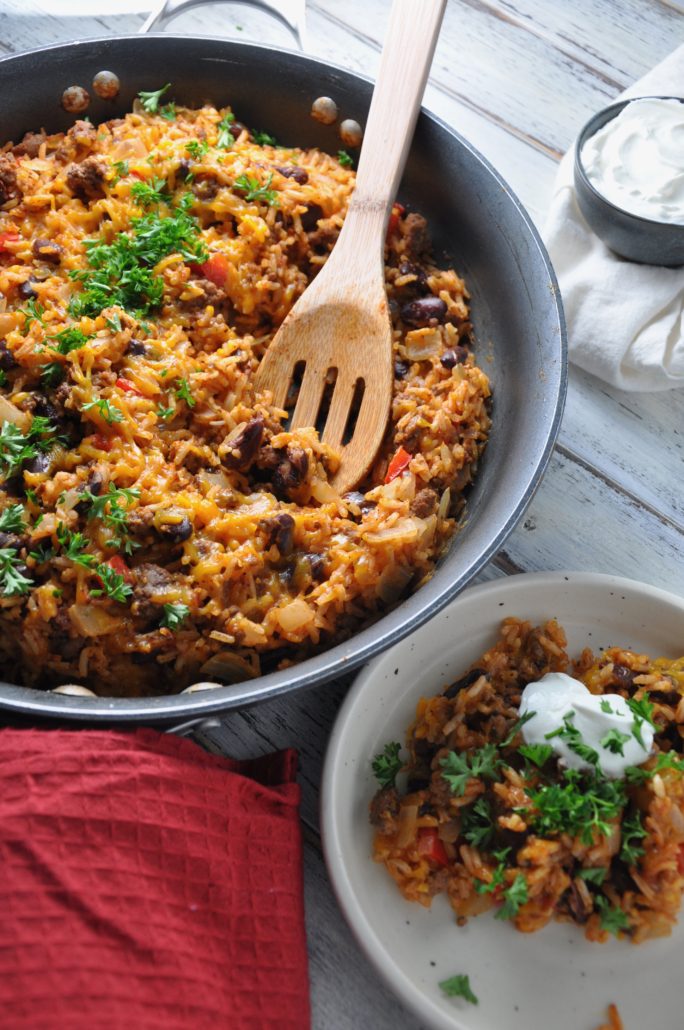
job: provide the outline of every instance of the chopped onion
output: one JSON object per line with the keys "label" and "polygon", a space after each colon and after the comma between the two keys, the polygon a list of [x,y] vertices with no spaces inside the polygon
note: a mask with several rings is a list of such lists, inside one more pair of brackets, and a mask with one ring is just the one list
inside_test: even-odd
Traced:
{"label": "chopped onion", "polygon": [[417,805],[403,805],[400,810],[399,821],[399,828],[396,840],[396,845],[399,849],[405,847],[416,835],[416,828],[419,806]]}
{"label": "chopped onion", "polygon": [[121,629],[121,619],[110,615],[103,609],[90,604],[73,604],[68,612],[77,631],[84,636],[93,637],[104,635]]}
{"label": "chopped onion", "polygon": [[336,503],[340,502],[340,498],[338,493],[333,488],[330,484],[323,480],[315,479],[312,483],[311,488],[311,492],[316,501],[322,504],[331,502]]}
{"label": "chopped onion", "polygon": [[60,507],[67,512],[73,510],[79,503],[83,499],[80,491],[74,488],[73,488],[66,491],[63,496]]}
{"label": "chopped onion", "polygon": [[314,619],[314,613],[306,601],[302,599],[295,599],[283,607],[276,610],[275,615],[282,628],[286,633],[293,632],[311,623]]}
{"label": "chopped onion", "polygon": [[437,514],[440,521],[447,517],[449,511],[451,498],[451,493],[450,488],[447,487],[444,491],[441,497]]}
{"label": "chopped onion", "polygon": [[71,696],[89,696],[93,697],[97,696],[94,692],[85,687],[78,684],[65,684],[51,690],[51,692]]}
{"label": "chopped onion", "polygon": [[425,359],[440,352],[442,348],[442,335],[438,328],[425,327],[408,332],[405,341],[405,351],[410,360],[417,361]]}
{"label": "chopped onion", "polygon": [[414,541],[418,534],[418,529],[416,524],[412,518],[406,518],[399,521],[392,526],[369,532],[365,534],[365,539],[368,543],[375,544],[401,544]]}
{"label": "chopped onion", "polygon": [[[210,679],[217,679],[225,683],[237,683],[254,678],[259,673],[245,658],[229,651],[221,651],[209,658],[200,668],[200,674]],[[196,689],[202,688],[203,684],[196,684]],[[192,691],[192,686],[187,691]]]}
{"label": "chopped onion", "polygon": [[143,159],[148,156],[147,150],[142,140],[137,137],[119,141],[113,148],[110,155],[114,162],[126,159],[133,159],[138,158]]}
{"label": "chopped onion", "polygon": [[24,431],[27,427],[30,420],[28,414],[22,411],[13,404],[5,397],[0,394],[0,422],[10,422],[18,426]]}
{"label": "chopped onion", "polygon": [[412,578],[413,574],[412,570],[400,565],[388,565],[381,574],[378,580],[376,588],[376,593],[384,603],[391,604],[398,600]]}

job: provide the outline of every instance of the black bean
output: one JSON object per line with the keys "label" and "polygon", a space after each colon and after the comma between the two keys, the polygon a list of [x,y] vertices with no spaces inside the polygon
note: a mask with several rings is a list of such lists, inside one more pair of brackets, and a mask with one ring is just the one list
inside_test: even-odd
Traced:
{"label": "black bean", "polygon": [[453,348],[447,350],[440,356],[440,361],[443,367],[447,369],[451,369],[457,365],[465,362],[468,355],[467,349],[458,345]]}
{"label": "black bean", "polygon": [[462,689],[466,689],[478,680],[482,675],[486,675],[485,671],[481,669],[473,669],[463,677],[450,686],[444,692],[444,697],[451,699],[455,697]]}
{"label": "black bean", "polygon": [[55,242],[44,238],[39,238],[34,241],[32,245],[32,252],[35,258],[47,262],[55,264],[59,264],[61,260],[61,256],[63,252],[63,248]]}
{"label": "black bean", "polygon": [[18,363],[12,352],[4,339],[0,343],[0,368],[3,372],[7,372],[18,367]]}
{"label": "black bean", "polygon": [[612,675],[615,683],[621,687],[630,690],[633,686],[634,679],[639,673],[619,663],[615,663],[613,667]]}
{"label": "black bean", "polygon": [[295,165],[293,166],[277,167],[277,171],[281,173],[284,177],[294,179],[298,184],[303,185],[308,182],[308,174],[305,169]]}
{"label": "black bean", "polygon": [[132,356],[145,356],[147,353],[147,346],[143,341],[135,339],[131,339],[126,349],[126,353]]}
{"label": "black bean", "polygon": [[442,299],[433,295],[428,295],[405,304],[401,310],[401,318],[406,324],[418,327],[424,327],[431,324],[443,323],[447,312],[446,304]]}
{"label": "black bean", "polygon": [[59,410],[47,398],[42,395],[38,395],[33,409],[34,414],[48,419],[54,424],[59,424],[61,420],[62,416]]}
{"label": "black bean", "polygon": [[287,513],[280,513],[271,519],[265,521],[264,525],[268,532],[267,544],[269,548],[275,544],[282,557],[287,557],[292,553],[294,542],[294,530],[295,522],[292,516]]}
{"label": "black bean", "polygon": [[100,495],[104,482],[104,478],[101,472],[97,469],[93,469],[90,473],[86,485],[90,493],[96,496]]}
{"label": "black bean", "polygon": [[400,380],[404,378],[407,374],[409,370],[409,365],[404,361],[399,359],[395,359],[394,364],[394,378]]}
{"label": "black bean", "polygon": [[176,523],[164,523],[159,525],[158,529],[159,533],[170,540],[175,543],[180,543],[188,539],[193,534],[193,524],[187,516],[183,516],[180,522]]}
{"label": "black bean", "polygon": [[322,218],[324,214],[323,209],[317,204],[311,204],[301,216],[301,224],[305,232],[309,232],[315,230],[317,225],[318,220]]}
{"label": "black bean", "polygon": [[309,553],[305,555],[310,565],[312,578],[314,581],[321,582],[325,579],[325,559],[321,554],[315,553]]}
{"label": "black bean", "polygon": [[32,284],[36,281],[33,277],[30,277],[18,286],[18,295],[24,300],[36,299],[38,297],[38,293],[34,289]]}
{"label": "black bean", "polygon": [[399,272],[401,276],[411,275],[415,275],[418,283],[421,285],[425,285],[427,278],[427,274],[424,268],[409,262],[404,261],[399,266]]}
{"label": "black bean", "polygon": [[246,470],[255,458],[263,437],[264,423],[262,416],[257,416],[245,423],[239,433],[229,441],[228,450],[223,459],[224,464],[229,468],[242,471]]}
{"label": "black bean", "polygon": [[41,473],[46,471],[49,469],[51,462],[51,457],[49,453],[42,452],[35,455],[35,456],[25,463],[24,468],[31,473]]}
{"label": "black bean", "polygon": [[179,164],[176,171],[176,176],[182,181],[186,180],[191,171],[191,163],[185,159],[182,159]]}

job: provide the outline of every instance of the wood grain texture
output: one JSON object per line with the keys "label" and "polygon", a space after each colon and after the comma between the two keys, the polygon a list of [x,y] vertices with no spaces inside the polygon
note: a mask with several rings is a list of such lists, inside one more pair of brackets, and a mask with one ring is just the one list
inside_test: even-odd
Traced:
{"label": "wood grain texture", "polygon": [[[457,128],[497,167],[540,225],[548,207],[559,154],[566,149],[587,117],[674,49],[684,33],[684,5],[674,0],[464,0],[449,0],[432,74],[426,91],[425,106]],[[577,370],[571,370],[568,398],[558,450],[524,520],[480,580],[523,571],[564,568],[614,572],[682,592],[684,543],[684,390],[661,394],[624,394]],[[324,870],[317,830],[320,776],[326,740],[348,685],[339,683],[275,700],[255,708],[229,714],[206,745],[243,757],[294,744],[301,754],[302,816],[305,833],[305,885],[315,1030],[417,1030],[420,1024],[389,995],[354,942],[338,911]],[[308,14],[310,53],[368,76],[375,76],[390,0],[310,0]],[[101,14],[95,0],[91,17],[63,17],[49,0],[0,0],[0,54],[63,40],[138,30],[142,16]],[[216,5],[196,10],[173,21],[169,32],[232,36],[290,47],[286,30],[244,8]],[[278,135],[276,110],[271,124],[262,127]]]}

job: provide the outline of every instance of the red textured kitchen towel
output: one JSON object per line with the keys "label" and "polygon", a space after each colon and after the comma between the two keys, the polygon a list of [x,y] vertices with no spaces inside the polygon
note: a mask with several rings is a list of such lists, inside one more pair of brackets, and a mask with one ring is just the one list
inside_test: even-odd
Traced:
{"label": "red textured kitchen towel", "polygon": [[208,754],[190,741],[149,730],[130,732],[3,729],[0,738],[0,1027],[20,1030],[305,1030],[310,1024],[302,884],[302,849],[298,816],[299,788],[295,782],[296,753],[287,751],[242,763]]}

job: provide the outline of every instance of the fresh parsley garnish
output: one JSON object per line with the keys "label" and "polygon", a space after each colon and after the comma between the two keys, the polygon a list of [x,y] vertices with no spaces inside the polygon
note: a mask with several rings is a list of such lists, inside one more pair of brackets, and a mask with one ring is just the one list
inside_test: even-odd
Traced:
{"label": "fresh parsley garnish", "polygon": [[83,411],[90,411],[94,409],[98,410],[100,417],[110,425],[121,422],[125,419],[123,413],[106,399],[102,398],[84,404],[81,409]]}
{"label": "fresh parsley garnish", "polygon": [[473,992],[470,986],[469,976],[465,974],[458,974],[440,982],[437,986],[449,997],[461,997],[470,1003],[475,1005],[479,1004],[478,998]]}
{"label": "fresh parsley garnish", "polygon": [[545,744],[525,744],[518,747],[518,752],[524,757],[540,768],[550,759],[554,752],[553,746]]}
{"label": "fresh parsley garnish", "polygon": [[71,299],[69,307],[72,314],[98,315],[102,309],[114,305],[143,316],[161,304],[163,297],[164,280],[153,271],[161,259],[172,253],[178,253],[184,260],[201,263],[207,259],[208,252],[201,239],[197,223],[187,210],[194,200],[190,194],[185,194],[170,212],[166,211],[163,218],[157,210],[131,220],[131,232],[118,233],[110,244],[100,240],[89,240],[84,242],[89,268],[70,272],[70,278],[82,284],[82,292]]}
{"label": "fresh parsley garnish", "polygon": [[481,796],[473,803],[461,809],[462,827],[462,835],[471,845],[479,849],[485,848],[490,844],[494,831],[493,818],[490,804],[485,797]]}
{"label": "fresh parsley garnish", "polygon": [[629,920],[625,912],[618,906],[611,905],[610,900],[603,895],[598,895],[594,898],[596,907],[600,913],[600,922],[601,928],[617,936],[620,931],[625,931],[629,930],[630,926]]}
{"label": "fresh parsley garnish", "polygon": [[34,457],[39,453],[50,449],[56,441],[56,430],[48,418],[41,416],[34,416],[30,427],[25,434],[16,424],[9,422],[4,422],[0,431],[0,472],[9,478],[19,471],[24,462]]}
{"label": "fresh parsley garnish", "polygon": [[112,163],[112,167],[116,170],[116,177],[112,181],[112,185],[116,185],[121,179],[129,175],[129,162],[126,160],[120,160]]}
{"label": "fresh parsley garnish", "polygon": [[63,381],[65,373],[64,366],[59,362],[51,362],[42,366],[40,375],[41,381],[47,388],[51,389],[56,387]]}
{"label": "fresh parsley garnish", "polygon": [[528,899],[528,892],[527,883],[523,874],[519,873],[516,876],[512,884],[503,891],[504,902],[496,913],[495,918],[503,920],[513,919],[516,916],[521,905],[525,904]]}
{"label": "fresh parsley garnish", "polygon": [[251,130],[251,134],[254,141],[257,145],[262,146],[267,145],[275,147],[278,145],[275,137],[263,131],[257,130]]}
{"label": "fresh parsley garnish", "polygon": [[603,698],[600,702],[600,707],[603,712],[609,714],[617,714],[612,707],[609,701]]}
{"label": "fresh parsley garnish", "polygon": [[95,572],[102,584],[102,588],[91,589],[90,593],[94,596],[106,595],[107,597],[120,603],[125,603],[128,598],[133,593],[131,585],[127,583],[122,575],[118,573],[107,563],[99,563],[96,567]]}
{"label": "fresh parsley garnish", "polygon": [[648,722],[651,726],[655,727],[653,716],[654,705],[648,701],[649,694],[646,691],[640,700],[632,698],[627,700],[627,704],[635,718],[632,727],[632,734],[644,750],[648,750],[644,741],[641,731],[644,722]]}
{"label": "fresh parsley garnish", "polygon": [[168,191],[166,178],[161,177],[153,177],[150,182],[137,181],[131,187],[131,194],[136,201],[143,207],[147,207],[169,202],[170,198]]}
{"label": "fresh parsley garnish", "polygon": [[443,770],[442,776],[456,796],[463,796],[469,780],[480,777],[495,779],[498,769],[505,763],[499,758],[496,745],[490,743],[471,753],[452,751],[439,761]]}
{"label": "fresh parsley garnish", "polygon": [[0,515],[0,531],[17,534],[22,532],[26,527],[24,520],[24,511],[21,504],[15,504],[5,509]]}
{"label": "fresh parsley garnish", "polygon": [[79,327],[73,326],[47,338],[57,344],[51,348],[64,356],[72,351],[81,348],[85,344],[94,338],[83,332]]}
{"label": "fresh parsley garnish", "polygon": [[221,149],[228,149],[235,143],[235,138],[231,131],[232,124],[235,120],[235,116],[231,113],[227,113],[221,120],[218,125],[218,136],[216,146]]}
{"label": "fresh parsley garnish", "polygon": [[158,114],[164,119],[168,121],[176,121],[176,107],[175,103],[171,102],[159,108]]}
{"label": "fresh parsley garnish", "polygon": [[597,768],[599,763],[599,753],[589,745],[585,743],[579,730],[574,724],[575,711],[571,711],[564,716],[563,721],[564,725],[546,734],[545,739],[550,739],[558,737],[567,743],[568,747],[584,761]]}
{"label": "fresh parsley garnish", "polygon": [[278,197],[277,191],[269,189],[274,175],[270,173],[264,185],[261,185],[258,180],[254,177],[243,174],[236,178],[233,184],[233,188],[245,194],[246,201],[262,201],[270,206],[278,206]]}
{"label": "fresh parsley garnish", "polygon": [[534,718],[537,713],[533,711],[527,711],[516,721],[506,738],[501,742],[500,747],[506,747],[510,746],[517,735],[525,724],[533,718]]}
{"label": "fresh parsley garnish", "polygon": [[182,624],[188,617],[190,613],[190,608],[186,605],[182,603],[166,603],[163,607],[163,613],[161,621],[161,626],[166,627],[174,631],[180,628]]}
{"label": "fresh parsley garnish", "polygon": [[4,596],[17,596],[26,594],[34,582],[24,575],[25,567],[14,549],[8,548],[0,548],[0,593]]}
{"label": "fresh parsley garnish", "polygon": [[107,492],[102,495],[95,495],[86,489],[83,495],[84,499],[89,505],[88,518],[99,519],[109,528],[113,531],[113,535],[108,543],[112,546],[122,549],[129,555],[138,545],[133,543],[128,537],[127,530],[127,512],[133,501],[140,496],[140,491],[136,489],[117,488],[111,481]]}
{"label": "fresh parsley garnish", "polygon": [[205,140],[192,140],[185,144],[186,151],[196,160],[200,160],[209,151],[209,143]]}
{"label": "fresh parsley garnish", "polygon": [[661,771],[665,769],[672,769],[680,773],[684,773],[684,759],[675,752],[671,751],[669,752],[662,752],[658,755],[654,766],[649,769],[643,767],[631,766],[625,770],[625,775],[628,782],[637,785],[641,785]]}
{"label": "fresh parsley garnish", "polygon": [[644,854],[644,848],[638,843],[646,837],[647,833],[643,826],[639,812],[635,811],[629,816],[624,817],[621,826],[621,841],[620,858],[628,865],[634,865],[638,859]]}
{"label": "fresh parsley garnish", "polygon": [[583,880],[595,886],[601,886],[605,880],[608,873],[608,867],[594,867],[592,868],[580,869],[576,875]]}
{"label": "fresh parsley garnish", "polygon": [[127,583],[122,575],[118,573],[106,562],[99,563],[95,555],[87,552],[88,539],[81,532],[71,532],[60,523],[56,532],[57,538],[64,551],[66,557],[95,574],[102,584],[102,588],[95,588],[90,591],[93,596],[100,596],[104,594],[111,599],[123,603],[132,595],[132,587]]}
{"label": "fresh parsley garnish", "polygon": [[190,387],[186,378],[180,378],[178,381],[178,385],[175,391],[176,397],[180,400],[185,401],[190,408],[194,407],[196,405],[196,401],[191,392]]}
{"label": "fresh parsley garnish", "polygon": [[340,165],[344,167],[353,167],[353,159],[346,150],[340,149],[337,154],[337,158]]}
{"label": "fresh parsley garnish", "polygon": [[621,732],[615,728],[612,728],[601,738],[600,743],[601,747],[614,753],[624,757],[624,744],[631,739],[631,735]]}
{"label": "fresh parsley garnish", "polygon": [[596,832],[604,836],[610,833],[612,823],[619,817],[626,802],[626,795],[623,781],[606,779],[597,775],[586,776],[574,769],[565,769],[561,782],[541,785],[536,791],[528,791],[533,811],[523,808],[515,810],[531,819],[534,830],[544,837],[558,833],[567,833],[573,836],[579,835],[582,843],[592,844]]}
{"label": "fresh parsley garnish", "polygon": [[481,894],[490,893],[494,893],[503,886],[505,880],[506,864],[506,859],[511,849],[508,847],[494,853],[494,856],[497,860],[497,865],[494,870],[490,881],[479,881],[475,883],[475,888],[476,892]]}
{"label": "fresh parsley garnish", "polygon": [[401,744],[397,742],[391,742],[386,744],[382,752],[375,756],[372,762],[372,770],[381,788],[389,787],[394,785],[396,777],[402,767],[403,763],[399,755],[401,748]]}
{"label": "fresh parsley garnish", "polygon": [[170,419],[174,416],[176,409],[175,407],[163,407],[162,405],[158,405],[156,411],[159,418],[165,421]]}
{"label": "fresh parsley garnish", "polygon": [[39,303],[36,298],[32,297],[27,302],[24,308],[19,309],[21,313],[25,315],[25,320],[24,329],[27,331],[34,321],[43,326],[45,324],[42,317],[45,310],[44,306]]}
{"label": "fresh parsley garnish", "polygon": [[122,329],[122,325],[120,316],[116,311],[114,314],[105,318],[105,321],[109,329],[114,332],[120,332]]}
{"label": "fresh parsley garnish", "polygon": [[168,83],[157,91],[140,91],[138,94],[141,106],[145,112],[152,114],[158,113],[160,100],[168,91],[172,86]]}

